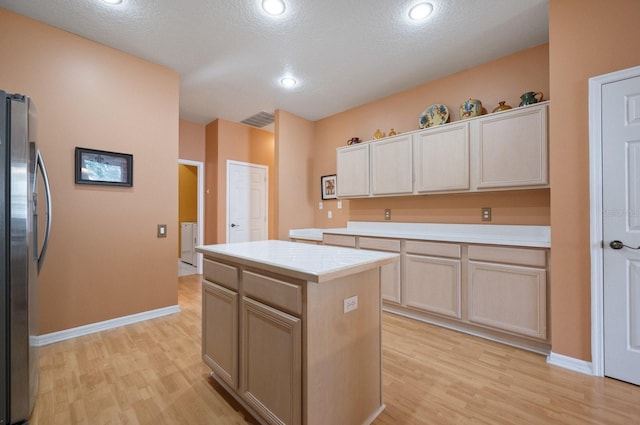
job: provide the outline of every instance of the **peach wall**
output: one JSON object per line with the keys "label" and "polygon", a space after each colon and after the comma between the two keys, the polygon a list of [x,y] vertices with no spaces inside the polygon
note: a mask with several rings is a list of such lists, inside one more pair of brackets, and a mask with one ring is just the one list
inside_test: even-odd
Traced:
{"label": "peach wall", "polygon": [[550,109],[551,215],[552,237],[551,307],[552,321],[552,348],[554,352],[587,361],[591,360],[590,283],[589,196],[588,78],[638,65],[640,61],[640,33],[637,28],[640,17],[640,5],[637,0],[615,0],[605,3],[593,0],[550,0],[550,81],[554,96]]}
{"label": "peach wall", "polygon": [[[336,148],[344,145],[352,136],[371,141],[377,128],[386,133],[392,128],[400,133],[419,129],[418,119],[421,112],[432,103],[444,103],[448,108],[453,121],[459,120],[459,104],[470,98],[480,99],[487,110],[491,112],[501,99],[513,106],[518,106],[520,93],[531,91],[542,91],[547,99],[549,95],[549,44],[543,44],[452,75],[327,118],[315,123],[315,149],[314,180],[319,180],[322,175],[336,174]],[[499,205],[494,223],[540,224],[549,222],[549,195],[542,195],[536,190],[522,196],[520,201],[533,207],[530,214],[526,210],[516,207],[503,209],[503,205],[508,204],[509,194],[498,194],[485,196],[465,195],[464,208],[460,208],[460,195],[430,195],[411,198],[411,202],[397,198],[388,198],[384,201],[369,199],[342,202],[344,209],[337,209],[337,201],[326,201],[324,210],[315,209],[314,226],[319,227],[340,227],[345,225],[347,220],[380,218],[380,208],[393,208],[392,220],[416,220],[428,222],[446,217],[448,222],[455,223],[475,222],[480,216],[480,207]],[[320,187],[316,184],[313,188],[313,199],[320,201]],[[334,219],[327,219],[327,213],[331,209]],[[415,213],[414,208],[420,208],[420,213]]]}
{"label": "peach wall", "polygon": [[313,177],[314,160],[313,155],[314,126],[312,122],[282,110],[277,110],[275,121],[275,136],[276,140],[275,155],[277,172],[276,179],[276,234],[278,239],[287,240],[289,229],[313,227],[315,201],[313,197],[313,186],[316,181]]}
{"label": "peach wall", "polygon": [[[231,160],[269,166],[269,177],[268,238],[274,238],[275,218],[275,202],[274,198],[275,186],[274,137],[273,133],[246,125],[219,119],[206,126],[206,163],[205,168],[207,187],[205,194],[208,199],[205,203],[205,229],[210,228],[214,222],[215,232],[206,231],[205,243],[226,243],[226,227],[227,207],[226,203],[227,165],[227,160]],[[211,208],[215,209],[215,220],[212,220],[213,214],[209,214]],[[211,188],[215,188],[215,194],[207,193]]]}
{"label": "peach wall", "polygon": [[205,125],[195,123],[180,118],[179,123],[179,158],[181,159],[201,162],[205,162]]}
{"label": "peach wall", "polygon": [[[177,268],[175,254],[177,232],[178,82],[178,75],[173,71],[0,8],[0,55],[5,59],[0,67],[0,83],[3,90],[28,94],[38,106],[39,146],[47,163],[53,198],[53,218],[50,247],[39,281],[40,295],[40,334],[48,333],[177,304]],[[133,188],[74,185],[74,150],[76,146],[133,154]],[[168,238],[156,238],[156,225],[168,224]]]}

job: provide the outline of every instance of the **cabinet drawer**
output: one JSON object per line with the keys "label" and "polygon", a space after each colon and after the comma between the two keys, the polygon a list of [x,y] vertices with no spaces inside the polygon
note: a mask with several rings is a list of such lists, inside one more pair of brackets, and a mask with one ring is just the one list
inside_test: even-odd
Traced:
{"label": "cabinet drawer", "polygon": [[385,251],[396,252],[400,252],[400,240],[387,239],[364,237],[359,237],[359,247],[362,249],[378,250]]}
{"label": "cabinet drawer", "polygon": [[205,258],[203,261],[203,273],[204,279],[217,283],[229,289],[237,291],[238,289],[238,268],[224,264]]}
{"label": "cabinet drawer", "polygon": [[331,245],[356,248],[356,236],[346,235],[324,234],[323,239],[323,245]]}
{"label": "cabinet drawer", "polygon": [[468,254],[469,260],[503,263],[516,264],[546,268],[546,251],[541,249],[512,248],[508,247],[478,246],[470,245],[468,249]]}
{"label": "cabinet drawer", "polygon": [[461,258],[461,245],[456,244],[432,242],[412,241],[406,241],[406,252],[409,253],[442,257]]}
{"label": "cabinet drawer", "polygon": [[247,271],[243,271],[243,290],[245,295],[275,307],[300,315],[302,314],[302,287],[299,285]]}

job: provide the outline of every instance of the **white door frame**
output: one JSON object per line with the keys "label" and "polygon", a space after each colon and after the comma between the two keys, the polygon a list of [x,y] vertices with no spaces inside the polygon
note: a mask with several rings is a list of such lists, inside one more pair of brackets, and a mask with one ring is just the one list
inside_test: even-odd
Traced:
{"label": "white door frame", "polygon": [[230,239],[229,229],[231,224],[229,219],[230,215],[230,186],[229,165],[239,165],[265,169],[265,183],[266,187],[265,194],[265,221],[267,238],[268,240],[269,228],[269,167],[265,165],[251,163],[232,160],[227,160],[226,168],[226,243],[228,243]]}
{"label": "white door frame", "polygon": [[602,219],[603,215],[602,192],[603,179],[602,158],[602,85],[640,76],[640,66],[631,68],[595,77],[589,78],[589,139],[590,161],[590,229],[591,265],[591,319],[592,327],[591,338],[592,360],[592,374],[596,376],[604,376],[604,321],[603,292],[604,288],[603,263],[604,248]]}
{"label": "white door frame", "polygon": [[[193,166],[197,167],[197,215],[198,233],[197,237],[200,244],[203,244],[204,224],[203,218],[204,216],[204,163],[199,161],[186,160],[182,159],[178,159],[178,164]],[[197,274],[203,274],[203,257],[201,253],[196,253],[197,258],[196,262]]]}

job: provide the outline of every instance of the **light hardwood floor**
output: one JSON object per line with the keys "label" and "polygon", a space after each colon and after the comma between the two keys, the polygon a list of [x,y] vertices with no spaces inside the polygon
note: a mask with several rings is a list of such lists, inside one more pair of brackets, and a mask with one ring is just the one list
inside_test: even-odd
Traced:
{"label": "light hardwood floor", "polygon": [[[383,317],[383,396],[387,407],[373,425],[448,424],[591,424],[597,425],[640,424],[640,387],[605,378],[596,378],[547,365],[543,356],[385,313]],[[201,362],[200,343],[200,275],[179,277],[180,313],[50,345],[41,348],[41,387],[31,424],[63,424],[154,424],[256,424],[208,375],[209,369]]]}

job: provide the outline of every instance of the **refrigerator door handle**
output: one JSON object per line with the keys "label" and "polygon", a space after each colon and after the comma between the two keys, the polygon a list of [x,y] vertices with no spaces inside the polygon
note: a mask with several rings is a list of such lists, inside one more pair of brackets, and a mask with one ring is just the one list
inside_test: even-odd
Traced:
{"label": "refrigerator door handle", "polygon": [[37,261],[37,269],[39,274],[42,267],[48,246],[50,235],[52,216],[52,209],[50,185],[44,161],[39,149],[36,154],[36,158],[37,166],[40,170],[42,174],[45,192],[46,202],[46,222],[43,245]]}

